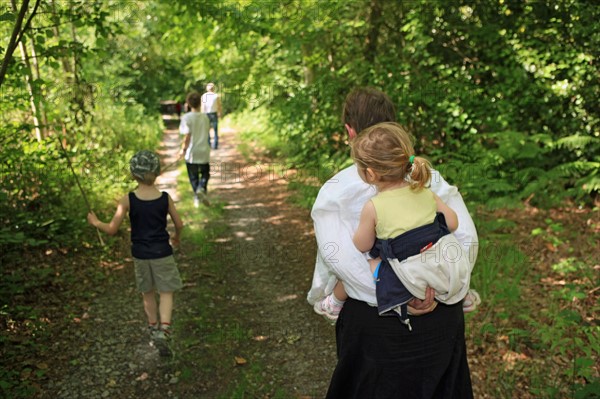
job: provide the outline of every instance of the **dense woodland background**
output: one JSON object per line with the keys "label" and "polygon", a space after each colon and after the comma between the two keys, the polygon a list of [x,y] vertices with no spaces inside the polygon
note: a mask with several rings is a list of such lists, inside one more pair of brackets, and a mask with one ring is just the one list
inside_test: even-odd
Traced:
{"label": "dense woodland background", "polygon": [[[600,6],[593,0],[448,0],[282,1],[122,0],[6,0],[0,3],[0,254],[3,271],[0,313],[5,332],[10,320],[27,320],[31,309],[16,308],[10,298],[26,289],[28,279],[45,278],[43,270],[30,272],[27,280],[9,267],[15,254],[81,246],[80,242],[95,240],[85,221],[86,204],[68,167],[64,146],[92,206],[104,205],[130,185],[126,162],[137,149],[156,147],[163,131],[158,107],[161,100],[184,100],[186,92],[214,81],[223,97],[225,112],[248,142],[260,142],[275,160],[305,172],[304,179],[293,179],[290,186],[300,192],[304,206],[310,206],[319,184],[350,162],[340,118],[342,100],[353,87],[367,85],[387,91],[397,106],[398,118],[418,139],[417,152],[428,156],[446,179],[458,185],[470,208],[505,212],[529,206],[541,209],[597,209],[600,186],[600,53]],[[593,396],[591,386],[598,388],[598,300],[594,300],[585,323],[578,311],[563,314],[561,333],[549,333],[541,342],[564,354],[582,348],[564,381],[570,392]],[[582,295],[598,294],[598,252],[583,260],[567,260],[561,267],[576,270],[588,280]],[[551,230],[557,237],[561,227],[551,220],[532,236]],[[540,397],[559,397],[565,388],[561,386],[539,393]],[[12,384],[9,370],[0,371],[0,385]],[[571,329],[575,324],[585,331],[575,340]]]}

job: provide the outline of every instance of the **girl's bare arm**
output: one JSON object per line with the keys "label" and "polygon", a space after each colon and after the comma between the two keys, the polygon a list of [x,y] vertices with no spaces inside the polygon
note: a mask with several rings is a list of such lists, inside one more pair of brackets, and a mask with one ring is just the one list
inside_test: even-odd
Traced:
{"label": "girl's bare arm", "polygon": [[434,197],[436,201],[437,207],[437,211],[443,213],[445,217],[446,221],[448,227],[451,232],[455,231],[458,227],[458,218],[456,212],[449,207],[434,193]]}
{"label": "girl's bare arm", "polygon": [[357,249],[362,252],[366,252],[370,250],[375,242],[376,236],[375,230],[376,220],[376,212],[372,201],[367,201],[361,213],[359,225],[353,237],[353,242]]}

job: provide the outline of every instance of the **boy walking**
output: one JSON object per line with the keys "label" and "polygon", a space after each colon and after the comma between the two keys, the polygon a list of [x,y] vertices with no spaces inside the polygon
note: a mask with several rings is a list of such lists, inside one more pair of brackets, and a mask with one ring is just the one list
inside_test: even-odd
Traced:
{"label": "boy walking", "polygon": [[187,104],[191,107],[191,111],[184,114],[181,119],[180,126],[180,133],[185,136],[182,147],[183,155],[185,159],[189,180],[193,190],[194,196],[194,206],[198,207],[200,202],[207,206],[211,205],[207,196],[207,184],[210,177],[210,167],[209,163],[210,157],[209,132],[210,126],[209,118],[204,114],[200,112],[201,100],[200,94],[196,92],[190,92],[186,99]]}
{"label": "boy walking", "polygon": [[[174,246],[179,245],[183,223],[169,194],[158,190],[153,183],[160,173],[160,160],[156,154],[145,149],[134,155],[130,161],[130,172],[139,186],[119,200],[115,214],[109,223],[101,222],[94,213],[90,212],[87,217],[88,223],[110,235],[115,235],[128,212],[131,224],[131,249],[134,260],[136,284],[143,297],[144,308],[148,321],[148,329],[155,345],[162,357],[172,355],[168,344],[171,331],[171,321],[173,306],[173,293],[183,286],[173,255],[173,250],[169,241],[170,237],[167,229],[167,215],[170,215],[175,227],[175,233],[171,240]],[[158,306],[156,299],[155,291],[159,291],[160,301]]]}

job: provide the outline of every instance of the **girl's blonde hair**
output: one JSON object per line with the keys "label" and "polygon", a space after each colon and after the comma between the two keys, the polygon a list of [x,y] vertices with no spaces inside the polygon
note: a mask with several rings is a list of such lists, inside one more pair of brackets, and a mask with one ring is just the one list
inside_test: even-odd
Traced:
{"label": "girl's blonde hair", "polygon": [[428,186],[431,176],[431,163],[424,158],[414,156],[413,138],[399,123],[385,122],[367,128],[351,141],[351,155],[358,168],[365,170],[370,167],[378,176],[380,182],[398,182],[406,179],[412,189],[419,189]]}

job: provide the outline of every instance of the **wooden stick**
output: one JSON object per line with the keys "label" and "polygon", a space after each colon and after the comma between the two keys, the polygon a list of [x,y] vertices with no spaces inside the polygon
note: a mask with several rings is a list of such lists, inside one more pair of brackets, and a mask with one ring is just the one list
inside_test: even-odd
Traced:
{"label": "wooden stick", "polygon": [[161,173],[162,173],[168,170],[179,162],[183,156],[184,155],[179,155],[179,157],[173,162],[169,164],[163,168],[161,168]]}
{"label": "wooden stick", "polygon": [[[75,179],[77,185],[80,191],[88,209],[88,213],[92,211],[92,209],[85,193],[81,186],[77,175],[73,167],[69,156],[59,136],[57,134],[57,138],[64,155],[67,160],[68,165]],[[102,238],[101,234],[98,228],[96,228],[98,235],[99,240],[101,245],[104,246],[104,242]],[[63,123],[62,129],[64,135],[66,138],[66,129]]]}

